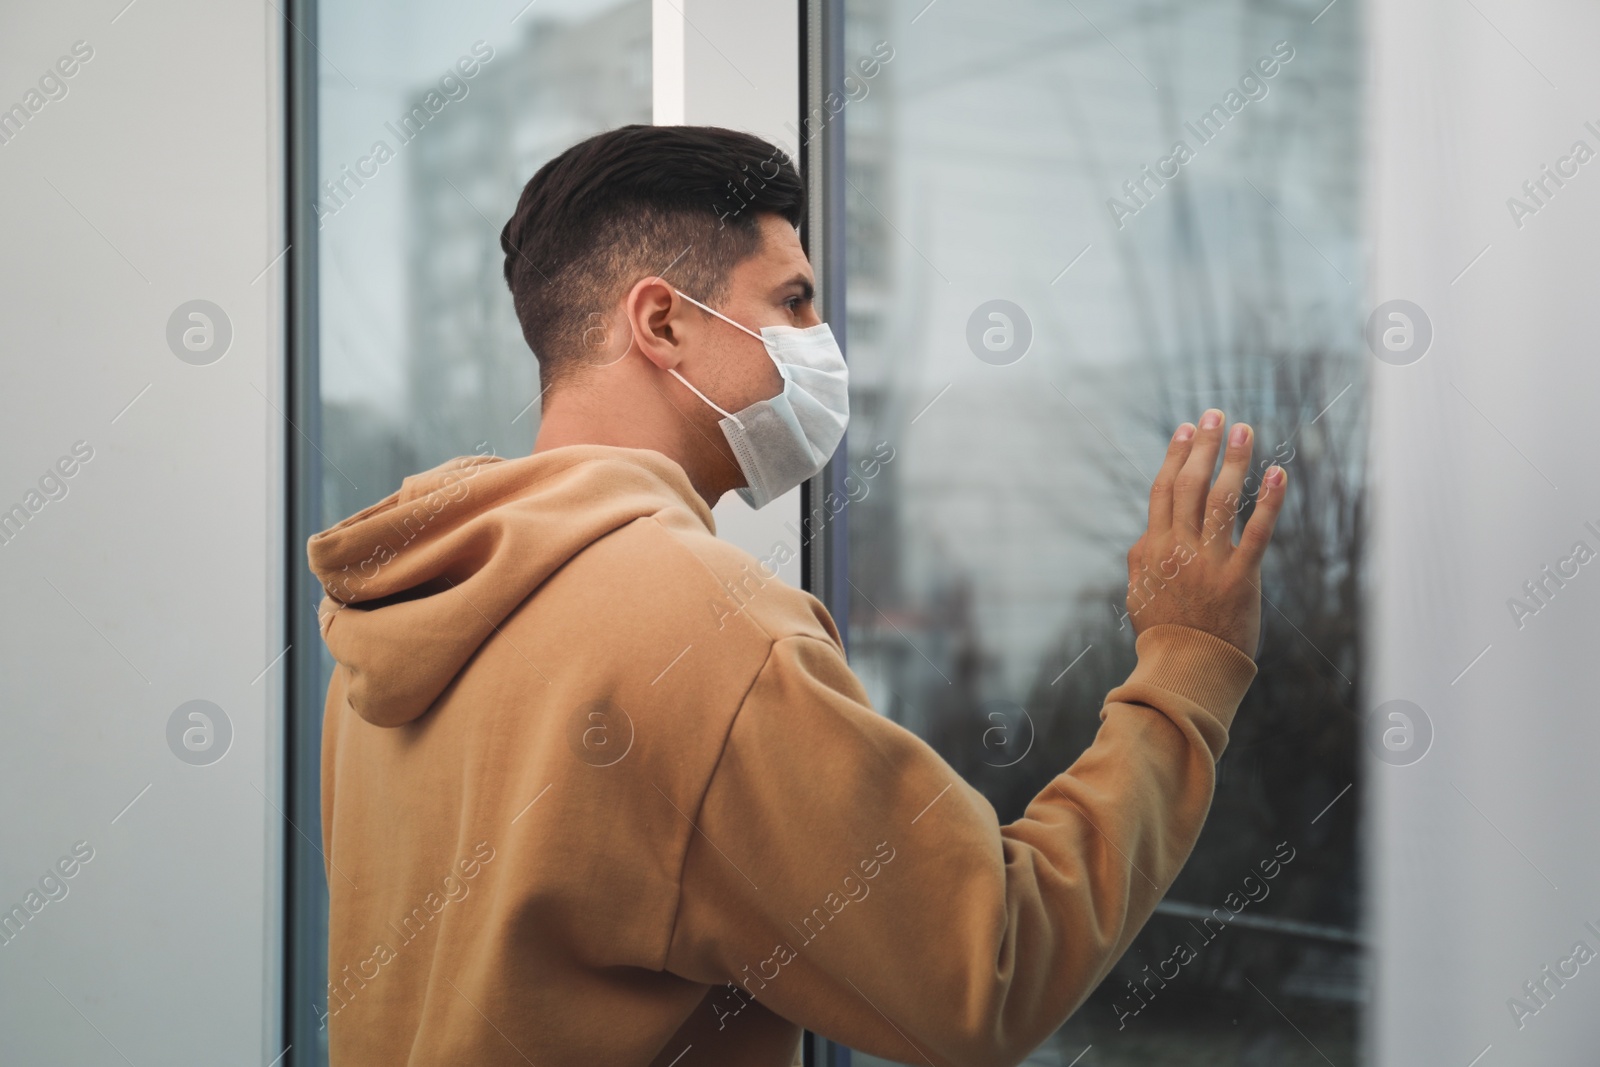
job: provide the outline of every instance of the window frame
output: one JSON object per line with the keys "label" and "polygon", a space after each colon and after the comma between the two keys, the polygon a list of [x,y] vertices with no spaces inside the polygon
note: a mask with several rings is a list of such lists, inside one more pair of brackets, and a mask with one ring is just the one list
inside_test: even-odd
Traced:
{"label": "window frame", "polygon": [[286,261],[287,345],[285,371],[287,411],[297,433],[286,435],[288,473],[285,590],[287,706],[283,718],[285,815],[296,832],[283,835],[283,1025],[285,1065],[322,1065],[320,1032],[323,1028],[314,1006],[326,995],[328,962],[319,926],[326,923],[328,900],[320,841],[321,694],[321,636],[316,614],[323,593],[307,565],[304,546],[321,527],[322,467],[315,442],[321,439],[321,409],[317,262],[319,246],[315,205],[319,164],[317,148],[317,0],[288,0],[284,17],[285,107],[286,211],[290,248]]}

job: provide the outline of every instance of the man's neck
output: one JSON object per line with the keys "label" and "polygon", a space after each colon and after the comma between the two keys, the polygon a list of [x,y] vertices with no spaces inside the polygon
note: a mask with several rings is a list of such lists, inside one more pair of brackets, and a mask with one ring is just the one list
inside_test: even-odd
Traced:
{"label": "man's neck", "polygon": [[546,410],[543,414],[532,452],[536,454],[571,445],[594,444],[616,447],[650,449],[664,455],[684,469],[692,487],[712,509],[726,489],[712,486],[696,463],[677,442],[668,443],[662,440],[663,434],[653,434],[640,424],[616,425],[603,418],[587,418],[574,412],[570,414],[557,410]]}

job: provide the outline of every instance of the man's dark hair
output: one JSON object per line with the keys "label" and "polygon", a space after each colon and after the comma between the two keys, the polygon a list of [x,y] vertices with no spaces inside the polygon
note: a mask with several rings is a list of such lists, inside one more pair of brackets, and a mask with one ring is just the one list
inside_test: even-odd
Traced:
{"label": "man's dark hair", "polygon": [[805,186],[787,154],[759,137],[719,127],[627,125],[581,141],[542,166],[524,187],[514,212],[501,233],[505,275],[525,339],[538,358],[545,390],[567,382],[585,363],[586,342],[595,342],[593,313],[606,313],[640,277],[657,274],[700,301],[713,304],[723,298],[730,269],[760,249],[759,215],[775,214],[797,227],[805,210]]}

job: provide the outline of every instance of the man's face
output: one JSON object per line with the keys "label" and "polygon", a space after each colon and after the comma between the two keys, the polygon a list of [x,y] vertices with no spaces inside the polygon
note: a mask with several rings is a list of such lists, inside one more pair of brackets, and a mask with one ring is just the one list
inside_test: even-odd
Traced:
{"label": "man's face", "polygon": [[[794,228],[779,216],[764,213],[759,220],[761,239],[758,251],[730,270],[726,295],[720,304],[713,304],[698,293],[688,293],[756,333],[766,326],[782,325],[804,328],[820,324],[814,305],[814,277]],[[784,382],[761,341],[689,304],[688,315],[698,319],[694,332],[696,352],[686,376],[721,407],[732,412],[780,394]],[[707,408],[714,422],[721,417]]]}

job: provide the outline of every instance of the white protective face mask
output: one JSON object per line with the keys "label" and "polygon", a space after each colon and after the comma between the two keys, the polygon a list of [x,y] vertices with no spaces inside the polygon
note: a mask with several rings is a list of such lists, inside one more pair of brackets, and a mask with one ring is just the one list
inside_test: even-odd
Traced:
{"label": "white protective face mask", "polygon": [[822,471],[843,439],[849,416],[847,364],[827,323],[804,329],[780,325],[763,327],[758,334],[679,290],[683,298],[761,341],[785,382],[780,394],[731,413],[719,407],[673,369],[669,371],[724,417],[719,423],[749,484],[736,491],[751,508],[758,509]]}

